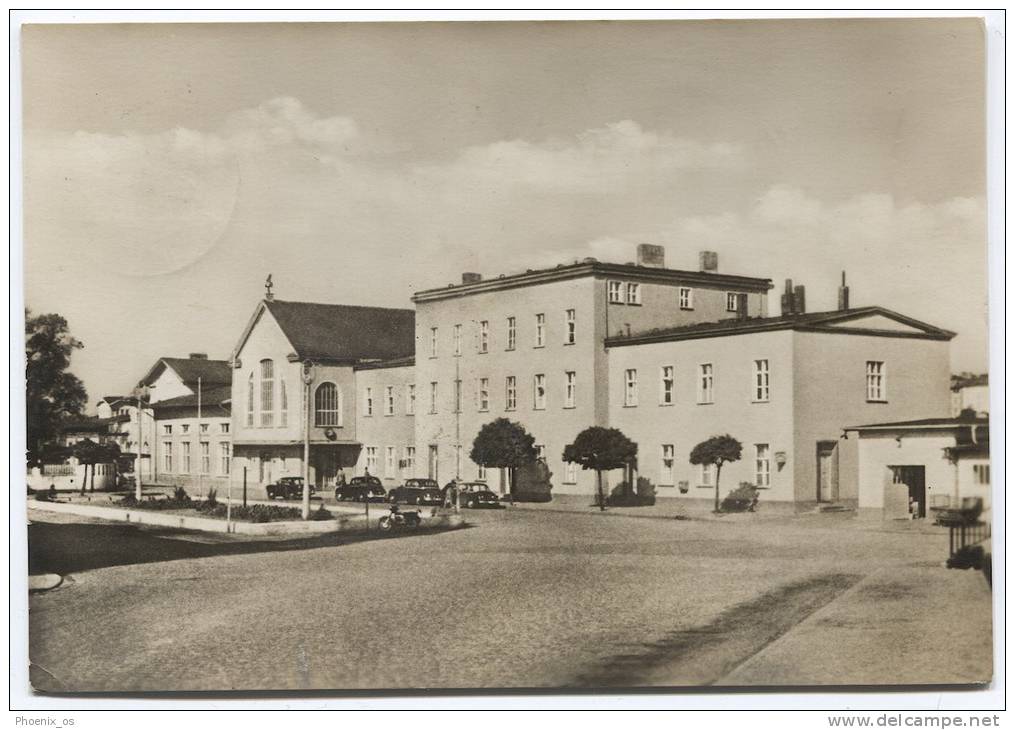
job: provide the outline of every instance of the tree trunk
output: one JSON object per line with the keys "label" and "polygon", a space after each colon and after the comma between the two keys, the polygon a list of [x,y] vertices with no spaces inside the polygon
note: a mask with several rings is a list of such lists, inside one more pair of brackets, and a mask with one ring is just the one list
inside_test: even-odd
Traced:
{"label": "tree trunk", "polygon": [[602,471],[597,469],[597,497],[598,505],[601,511],[605,511],[606,508],[603,490],[602,477]]}
{"label": "tree trunk", "polygon": [[83,472],[83,479],[80,488],[80,495],[84,497],[88,479],[88,464],[85,462]]}
{"label": "tree trunk", "polygon": [[716,472],[715,497],[715,506],[714,510],[717,514],[720,510],[720,503],[719,496],[720,492],[719,488],[721,468],[721,465],[717,465]]}
{"label": "tree trunk", "polygon": [[517,473],[516,472],[516,468],[512,466],[513,467],[509,467],[509,500],[511,505],[514,505],[515,490]]}

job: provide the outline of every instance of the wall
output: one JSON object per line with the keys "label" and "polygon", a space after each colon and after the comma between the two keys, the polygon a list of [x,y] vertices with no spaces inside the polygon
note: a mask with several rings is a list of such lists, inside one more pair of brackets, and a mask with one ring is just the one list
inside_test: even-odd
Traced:
{"label": "wall", "polygon": [[[521,422],[544,448],[555,492],[593,492],[595,475],[579,473],[576,484],[563,484],[562,449],[582,429],[593,424],[606,412],[604,391],[597,396],[596,374],[603,372],[602,313],[603,283],[586,277],[419,303],[416,318],[416,416],[417,476],[428,475],[428,446],[437,444],[439,462],[438,479],[443,483],[456,476],[455,445],[461,443],[462,456],[461,478],[476,479],[479,469],[468,457],[475,436],[483,425],[501,416]],[[574,408],[564,408],[564,372],[576,372],[576,397]],[[546,410],[534,410],[534,375],[546,375]],[[576,343],[565,345],[565,309],[576,309]],[[477,324],[484,319],[491,324],[488,353],[478,353]],[[506,377],[510,375],[517,379],[517,404],[514,410],[506,410]],[[477,381],[484,377],[489,379],[489,410],[479,411]],[[546,314],[545,347],[534,347],[536,313]],[[507,317],[517,318],[515,350],[507,351]],[[462,324],[462,356],[453,356],[453,325]],[[429,413],[430,382],[438,382],[439,401],[436,413]],[[454,413],[454,380],[462,380],[462,413]],[[430,356],[430,327],[438,327],[439,348],[436,359]],[[491,471],[486,478],[496,490],[504,488],[499,474]]]}
{"label": "wall", "polygon": [[990,461],[987,456],[978,457],[964,456],[959,459],[957,467],[960,498],[971,497],[978,497],[982,499],[985,509],[989,509],[992,503],[990,484],[982,484],[977,481],[974,469],[976,465],[989,467]]}
{"label": "wall", "polygon": [[[27,486],[34,491],[48,491],[51,484],[58,491],[64,492],[79,491],[85,480],[85,465],[77,464],[73,458],[70,464],[64,465],[55,465],[57,473],[45,474],[46,468],[41,469],[37,467],[31,468],[27,476]],[[86,491],[103,491],[115,489],[115,465],[110,464],[97,464],[88,468]]]}
{"label": "wall", "polygon": [[908,432],[870,433],[859,435],[855,432],[850,432],[849,439],[857,439],[859,461],[857,490],[859,509],[885,509],[885,491],[891,480],[890,466],[924,465],[928,507],[933,503],[935,497],[951,498],[955,491],[955,469],[944,456],[944,449],[955,444],[954,436],[949,432],[927,431],[921,432]]}
{"label": "wall", "polygon": [[[729,433],[743,444],[742,460],[724,465],[720,475],[720,498],[743,481],[756,483],[754,444],[769,444],[770,488],[762,492],[761,502],[787,502],[793,499],[793,444],[792,413],[793,385],[791,332],[780,331],[691,340],[683,340],[610,348],[610,425],[619,429],[639,445],[638,473],[657,485],[657,496],[690,499],[713,499],[714,489],[700,489],[700,468],[689,463],[689,455],[694,446],[712,436]],[[753,360],[769,360],[770,390],[768,402],[753,402]],[[712,362],[714,370],[714,403],[697,404],[698,365]],[[671,365],[675,366],[674,405],[660,405],[661,367]],[[662,444],[675,445],[674,485],[662,485]],[[625,406],[625,370],[638,370],[639,395],[637,407]],[[776,466],[775,452],[786,452],[788,462],[781,470]],[[683,495],[676,484],[687,480],[690,491]],[[611,484],[623,477],[619,471],[611,474]]]}
{"label": "wall", "polygon": [[[882,336],[808,332],[795,332],[793,341],[794,383],[794,491],[797,504],[817,503],[817,441],[840,441],[844,429],[850,426],[944,416],[949,412],[950,384],[949,342],[944,341]],[[866,400],[866,363],[869,359],[886,362],[887,382],[887,403],[871,403]],[[854,499],[856,493],[852,486],[841,479],[845,454],[839,453],[839,497],[844,500]],[[846,466],[847,475],[853,467]]]}
{"label": "wall", "polygon": [[[232,468],[231,419],[228,415],[207,415],[203,413],[200,421],[193,411],[176,416],[161,415],[157,420],[154,454],[154,482],[159,485],[181,486],[187,488],[195,496],[206,493],[208,489],[214,487],[221,493],[227,485]],[[201,443],[209,444],[209,462],[206,472],[202,466]],[[190,464],[188,469],[184,468],[184,444],[189,444],[190,454]],[[166,469],[167,444],[172,456],[171,470]],[[208,427],[205,431],[200,430],[202,423]]]}
{"label": "wall", "polygon": [[[368,448],[376,448],[377,467],[370,469],[370,473],[380,478],[386,490],[398,486],[406,478],[417,475],[420,453],[416,450],[415,465],[412,469],[399,465],[399,461],[406,458],[406,447],[415,446],[415,427],[414,416],[407,412],[407,386],[415,383],[415,370],[413,366],[361,369],[355,371],[357,398],[359,402],[356,432],[362,445],[354,471],[358,475],[363,474],[367,467]],[[392,416],[387,414],[385,408],[385,389],[390,386],[393,390],[394,407]],[[365,406],[366,388],[371,388],[373,396],[373,415],[367,415]],[[392,469],[387,463],[386,452],[389,447],[394,448],[395,459]],[[421,400],[417,391],[416,404],[417,409]]]}
{"label": "wall", "polygon": [[189,395],[193,393],[192,389],[183,383],[175,371],[167,366],[163,366],[162,372],[149,387],[149,402],[154,403],[185,395]]}

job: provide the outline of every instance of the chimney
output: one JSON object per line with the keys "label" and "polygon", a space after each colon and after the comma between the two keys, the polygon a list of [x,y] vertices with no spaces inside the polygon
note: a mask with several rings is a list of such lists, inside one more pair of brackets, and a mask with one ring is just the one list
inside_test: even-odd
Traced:
{"label": "chimney", "polygon": [[656,268],[665,268],[665,247],[646,243],[642,243],[637,245],[637,264],[640,266]]}
{"label": "chimney", "polygon": [[714,273],[718,271],[718,254],[713,251],[699,251],[699,270],[702,272]]}
{"label": "chimney", "polygon": [[805,287],[802,285],[795,286],[793,291],[794,309],[794,314],[802,314],[806,313],[805,298]]}
{"label": "chimney", "polygon": [[197,352],[193,353],[189,353],[189,359],[200,360],[207,360],[208,358],[207,353],[202,353]]}
{"label": "chimney", "polygon": [[477,283],[482,281],[482,274],[473,272],[463,272],[461,276],[462,284],[472,284]]}
{"label": "chimney", "polygon": [[795,313],[795,305],[792,279],[785,279],[785,291],[781,296],[781,312],[782,316],[788,316]]}
{"label": "chimney", "polygon": [[838,290],[838,308],[841,312],[849,309],[849,288],[846,283],[846,272],[842,270],[841,279],[841,284]]}

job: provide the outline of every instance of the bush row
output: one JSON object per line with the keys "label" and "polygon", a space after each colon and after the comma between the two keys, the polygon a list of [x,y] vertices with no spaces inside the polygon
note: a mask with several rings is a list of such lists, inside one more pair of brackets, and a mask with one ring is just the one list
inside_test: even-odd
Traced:
{"label": "bush row", "polygon": [[[182,487],[177,487],[171,497],[164,500],[137,500],[134,495],[129,495],[120,500],[119,504],[125,507],[156,511],[190,509],[208,517],[223,518],[227,516],[227,505],[218,502],[216,490],[210,489],[206,499],[199,501],[193,500]],[[231,519],[256,523],[299,520],[302,515],[299,508],[271,505],[256,504],[245,506],[237,505],[232,508],[230,515]],[[316,511],[311,512],[310,519],[316,521],[333,519],[333,515],[321,505]]]}

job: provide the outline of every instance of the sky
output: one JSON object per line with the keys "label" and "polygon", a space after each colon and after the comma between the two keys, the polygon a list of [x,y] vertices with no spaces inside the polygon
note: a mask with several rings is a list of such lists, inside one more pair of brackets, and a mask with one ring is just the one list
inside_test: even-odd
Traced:
{"label": "sky", "polygon": [[717,250],[721,272],[773,278],[770,314],[776,314],[783,278],[806,285],[808,310],[834,309],[840,271],[847,271],[853,306],[880,305],[960,333],[952,342],[953,370],[987,370],[984,41],[978,20],[890,20],[466,23],[32,25],[22,29],[25,299],[32,312],[59,312],[84,344],[71,365],[87,386],[91,407],[103,396],[128,391],[159,357],[199,352],[227,359],[272,274],[278,299],[408,307],[412,292],[458,281],[463,270],[495,275],[594,256],[604,261],[631,262],[637,242],[665,245],[668,267],[696,269],[698,250]]}

